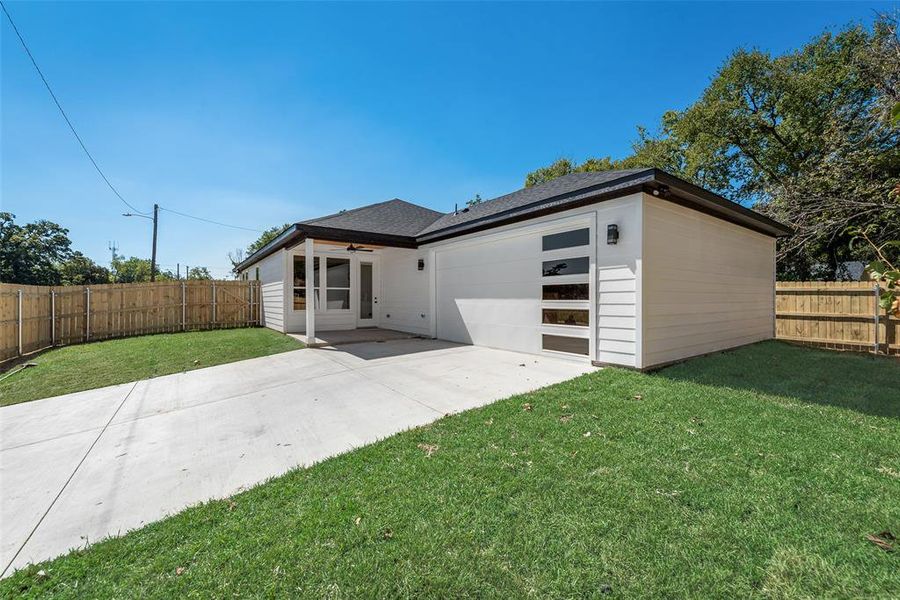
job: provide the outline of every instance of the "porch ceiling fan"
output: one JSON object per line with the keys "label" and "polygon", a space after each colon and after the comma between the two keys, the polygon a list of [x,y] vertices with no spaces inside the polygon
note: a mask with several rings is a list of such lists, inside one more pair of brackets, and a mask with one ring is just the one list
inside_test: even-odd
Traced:
{"label": "porch ceiling fan", "polygon": [[371,249],[364,248],[360,246],[355,246],[351,243],[346,249],[347,251],[352,253],[357,252],[373,252],[373,250]]}

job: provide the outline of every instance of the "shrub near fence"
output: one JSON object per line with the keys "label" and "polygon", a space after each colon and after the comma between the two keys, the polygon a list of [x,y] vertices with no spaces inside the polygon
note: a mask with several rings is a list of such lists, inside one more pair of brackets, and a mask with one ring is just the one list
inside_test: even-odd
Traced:
{"label": "shrub near fence", "polygon": [[0,284],[0,362],[46,348],[106,339],[156,333],[253,326],[260,323],[259,284],[255,281],[162,281],[149,283],[113,284],[82,286],[36,286]]}
{"label": "shrub near fence", "polygon": [[870,352],[885,354],[900,355],[900,319],[888,316],[884,310],[878,307],[875,282],[777,282],[776,287],[776,338],[829,348]]}

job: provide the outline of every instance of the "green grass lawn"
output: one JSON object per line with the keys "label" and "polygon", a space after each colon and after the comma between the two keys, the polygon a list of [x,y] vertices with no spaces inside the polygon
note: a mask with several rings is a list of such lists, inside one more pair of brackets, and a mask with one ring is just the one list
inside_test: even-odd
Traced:
{"label": "green grass lawn", "polygon": [[896,597],[900,591],[900,552],[885,552],[865,538],[887,530],[900,537],[900,361],[813,350],[771,342],[685,363],[650,375],[612,368],[454,416],[278,478],[230,499],[210,502],[123,536],[18,572],[0,583],[0,595],[80,597],[455,597]]}
{"label": "green grass lawn", "polygon": [[297,349],[303,347],[297,340],[265,328],[244,328],[142,336],[58,348],[39,355],[30,361],[39,365],[14,374],[0,382],[0,407],[47,397],[122,383]]}

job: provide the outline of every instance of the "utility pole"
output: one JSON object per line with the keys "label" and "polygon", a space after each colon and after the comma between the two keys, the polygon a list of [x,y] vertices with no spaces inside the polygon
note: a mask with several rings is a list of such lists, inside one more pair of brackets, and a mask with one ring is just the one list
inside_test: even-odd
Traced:
{"label": "utility pole", "polygon": [[151,266],[150,280],[151,282],[155,281],[156,275],[157,234],[158,216],[159,208],[158,204],[153,204],[153,216],[151,217],[142,213],[138,214],[132,213],[123,213],[123,216],[128,217],[138,217],[150,219],[153,223],[152,236],[152,243]]}
{"label": "utility pole", "polygon": [[154,204],[153,211],[153,223],[152,244],[151,267],[150,281],[154,283],[156,275],[156,265],[157,243],[157,234],[158,214],[159,208],[158,204]]}
{"label": "utility pole", "polygon": [[180,270],[180,263],[176,263],[176,277],[179,281],[181,279]]}

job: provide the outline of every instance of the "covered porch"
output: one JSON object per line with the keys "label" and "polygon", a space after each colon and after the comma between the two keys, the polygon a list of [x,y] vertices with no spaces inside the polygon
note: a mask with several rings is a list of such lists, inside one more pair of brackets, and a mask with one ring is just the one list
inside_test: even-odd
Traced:
{"label": "covered porch", "polygon": [[374,342],[415,337],[431,337],[427,308],[428,280],[424,272],[424,263],[416,249],[398,247],[385,240],[376,240],[347,236],[318,238],[308,234],[302,241],[286,249],[285,265],[287,272],[285,295],[285,332],[296,336],[309,346],[326,346],[363,342]]}

